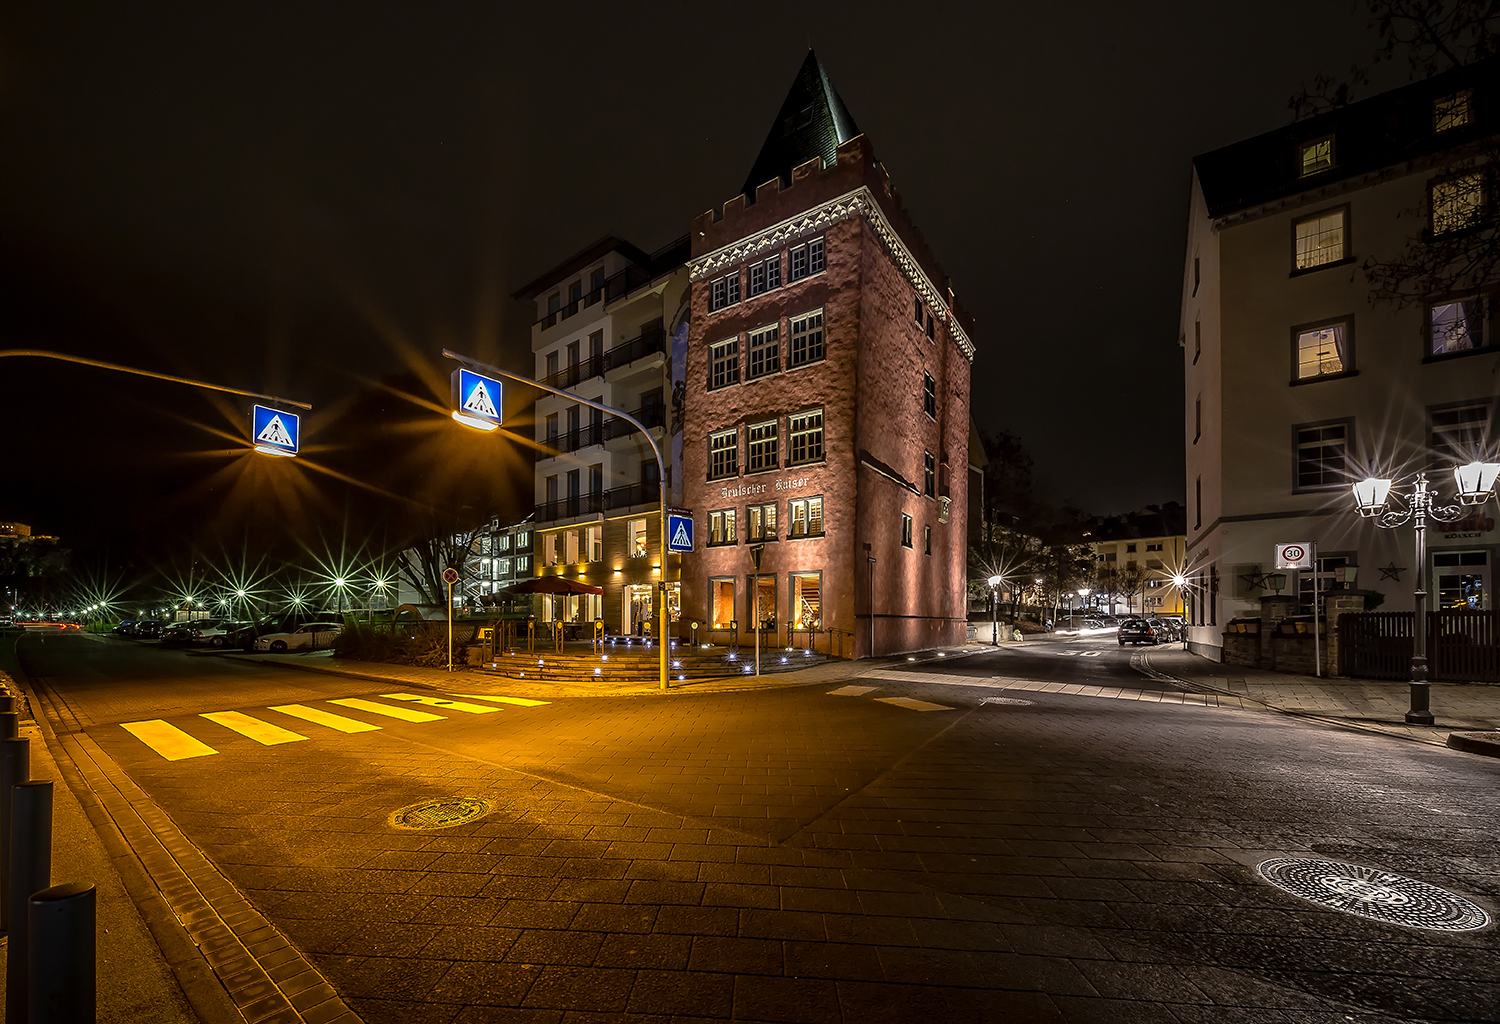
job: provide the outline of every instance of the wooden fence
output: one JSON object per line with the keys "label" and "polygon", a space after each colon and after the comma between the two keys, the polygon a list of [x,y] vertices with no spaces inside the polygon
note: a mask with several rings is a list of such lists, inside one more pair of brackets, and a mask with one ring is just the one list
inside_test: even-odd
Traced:
{"label": "wooden fence", "polygon": [[[1448,609],[1427,613],[1427,652],[1430,680],[1500,682],[1500,611]],[[1410,679],[1410,661],[1413,651],[1413,613],[1389,612],[1344,613],[1338,621],[1339,674],[1352,677],[1405,681]]]}
{"label": "wooden fence", "polygon": [[1339,674],[1350,677],[1399,680],[1408,680],[1410,676],[1410,663],[1413,651],[1413,613],[1391,612],[1344,613],[1338,619]]}

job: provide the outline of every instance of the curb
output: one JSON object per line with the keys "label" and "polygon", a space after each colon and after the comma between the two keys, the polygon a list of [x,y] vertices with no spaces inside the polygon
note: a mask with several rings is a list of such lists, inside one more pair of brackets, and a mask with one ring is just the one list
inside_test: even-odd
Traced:
{"label": "curb", "polygon": [[1456,750],[1493,757],[1500,757],[1500,731],[1492,732],[1460,732],[1450,733],[1445,746]]}

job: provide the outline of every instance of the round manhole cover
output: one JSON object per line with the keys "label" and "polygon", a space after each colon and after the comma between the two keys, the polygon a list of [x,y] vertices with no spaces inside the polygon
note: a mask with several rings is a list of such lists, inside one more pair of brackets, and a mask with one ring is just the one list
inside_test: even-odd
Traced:
{"label": "round manhole cover", "polygon": [[404,829],[432,829],[453,826],[475,820],[489,813],[491,808],[485,800],[467,797],[432,800],[402,808],[390,814],[389,823],[394,827]]}
{"label": "round manhole cover", "polygon": [[1012,705],[1023,706],[1030,706],[1035,705],[1033,701],[1019,698],[997,697],[985,697],[981,703],[986,704]]}
{"label": "round manhole cover", "polygon": [[1489,926],[1490,918],[1485,910],[1460,896],[1424,882],[1377,869],[1328,860],[1304,858],[1276,858],[1260,863],[1257,869],[1263,878],[1285,891],[1316,904],[1380,922],[1430,930],[1456,932],[1477,930]]}

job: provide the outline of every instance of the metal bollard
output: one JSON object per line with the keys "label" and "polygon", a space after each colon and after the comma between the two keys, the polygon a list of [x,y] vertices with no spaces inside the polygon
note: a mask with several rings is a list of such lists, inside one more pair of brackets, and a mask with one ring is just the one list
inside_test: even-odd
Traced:
{"label": "metal bollard", "polygon": [[5,1024],[26,1024],[28,1018],[29,930],[24,924],[29,902],[33,894],[50,887],[50,866],[53,783],[49,781],[28,781],[15,786],[12,793],[11,866],[8,891],[13,923],[7,934]]}
{"label": "metal bollard", "polygon": [[96,890],[91,883],[68,883],[41,890],[30,897],[28,914],[29,950],[28,1010],[30,1024],[94,1024],[96,1011]]}
{"label": "metal bollard", "polygon": [[10,832],[11,825],[12,791],[14,786],[29,780],[29,739],[0,739],[0,929],[9,930],[10,905],[9,900]]}
{"label": "metal bollard", "polygon": [[18,737],[19,713],[12,711],[0,710],[0,739],[12,739]]}

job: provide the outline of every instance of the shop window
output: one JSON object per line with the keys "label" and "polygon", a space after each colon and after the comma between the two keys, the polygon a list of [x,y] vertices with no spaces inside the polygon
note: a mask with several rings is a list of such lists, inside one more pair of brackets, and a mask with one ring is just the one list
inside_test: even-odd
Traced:
{"label": "shop window", "polygon": [[754,607],[750,610],[749,619],[761,632],[774,632],[778,629],[777,610],[776,577],[767,575],[752,576],[749,581]]}
{"label": "shop window", "polygon": [[792,600],[791,612],[792,616],[792,628],[796,630],[817,630],[822,627],[821,616],[821,573],[793,573],[790,577]]}
{"label": "shop window", "polygon": [[803,499],[795,499],[788,502],[789,512],[789,524],[788,537],[795,538],[821,536],[823,532],[823,496],[816,496]]}
{"label": "shop window", "polygon": [[824,454],[823,411],[821,408],[789,417],[789,464],[795,464],[820,461]]}
{"label": "shop window", "polygon": [[777,521],[778,505],[774,503],[746,507],[747,516],[746,520],[748,540],[754,542],[777,540]]}
{"label": "shop window", "polygon": [[629,557],[645,557],[649,553],[647,535],[647,519],[635,519],[629,521],[627,535]]}
{"label": "shop window", "polygon": [[1437,603],[1438,609],[1485,609],[1489,607],[1486,584],[1489,553],[1482,551],[1464,552],[1440,552],[1433,556],[1436,581]]}
{"label": "shop window", "polygon": [[709,580],[709,601],[710,605],[709,618],[712,629],[730,629],[735,620],[735,584],[733,578],[714,578]]}
{"label": "shop window", "polygon": [[747,470],[753,472],[777,468],[779,457],[779,421],[750,425],[747,431],[747,445],[748,449]]}
{"label": "shop window", "polygon": [[790,343],[789,366],[795,367],[822,360],[825,354],[823,311],[818,310],[789,319]]}
{"label": "shop window", "polygon": [[708,546],[732,545],[737,543],[736,518],[736,509],[716,511],[709,513],[709,531]]}

